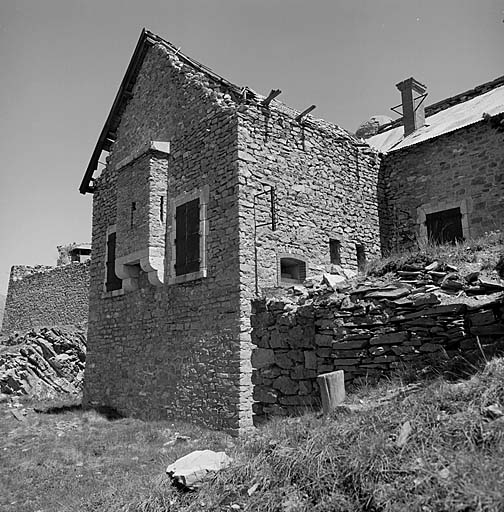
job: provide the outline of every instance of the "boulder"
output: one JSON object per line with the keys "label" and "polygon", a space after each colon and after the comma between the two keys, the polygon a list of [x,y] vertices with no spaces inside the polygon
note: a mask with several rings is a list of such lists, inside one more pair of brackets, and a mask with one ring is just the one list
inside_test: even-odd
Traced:
{"label": "boulder", "polygon": [[188,490],[194,490],[206,480],[212,474],[225,468],[231,463],[231,459],[223,452],[215,452],[211,450],[196,450],[178,459],[167,467],[166,472],[172,480],[174,484]]}

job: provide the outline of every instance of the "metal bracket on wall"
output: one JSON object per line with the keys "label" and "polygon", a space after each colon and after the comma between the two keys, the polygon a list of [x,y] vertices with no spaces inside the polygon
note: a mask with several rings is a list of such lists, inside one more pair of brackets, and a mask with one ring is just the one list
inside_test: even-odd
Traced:
{"label": "metal bracket on wall", "polygon": [[[257,296],[259,295],[258,272],[258,258],[257,235],[257,229],[261,227],[271,226],[272,231],[275,231],[277,226],[276,219],[276,194],[275,189],[272,185],[268,185],[270,189],[258,193],[254,195],[253,202],[254,233],[254,263],[255,285],[255,292]],[[271,221],[266,222],[261,224],[257,224],[257,213],[256,208],[257,202],[257,198],[269,194],[270,204]]]}

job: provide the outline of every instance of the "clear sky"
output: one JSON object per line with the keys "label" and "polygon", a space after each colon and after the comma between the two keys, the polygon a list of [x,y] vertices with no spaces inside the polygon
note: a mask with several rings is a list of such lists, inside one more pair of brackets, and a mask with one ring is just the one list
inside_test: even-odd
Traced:
{"label": "clear sky", "polygon": [[0,0],[0,293],[6,293],[11,264],[56,264],[56,244],[90,241],[92,195],[80,196],[78,186],[143,26],[180,47],[187,54],[239,85],[247,85],[264,94],[277,87],[284,91],[279,99],[300,110],[316,103],[315,115],[353,131],[373,114],[391,114],[389,108],[399,103],[399,93],[393,84],[411,76],[428,85],[430,104],[504,74],[504,0],[94,0]]}

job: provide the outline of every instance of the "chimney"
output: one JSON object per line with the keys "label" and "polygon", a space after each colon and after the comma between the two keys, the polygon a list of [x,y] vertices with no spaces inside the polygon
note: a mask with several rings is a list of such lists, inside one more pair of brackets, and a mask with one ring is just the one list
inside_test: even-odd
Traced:
{"label": "chimney", "polygon": [[426,95],[426,86],[411,77],[395,85],[401,93],[404,134],[406,136],[425,125],[425,111],[424,102]]}

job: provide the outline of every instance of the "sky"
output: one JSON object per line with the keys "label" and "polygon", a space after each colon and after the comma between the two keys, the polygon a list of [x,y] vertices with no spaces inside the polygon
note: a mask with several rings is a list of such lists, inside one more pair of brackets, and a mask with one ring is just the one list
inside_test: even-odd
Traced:
{"label": "sky", "polygon": [[395,116],[389,109],[401,101],[394,84],[411,76],[428,85],[428,105],[504,74],[504,0],[76,0],[0,0],[0,294],[6,293],[11,265],[55,265],[58,245],[91,241],[92,195],[79,195],[78,188],[143,26],[179,47],[182,51],[238,85],[246,85],[264,94],[277,87],[283,91],[279,99],[300,111],[315,103],[314,115],[353,131],[374,113]]}

